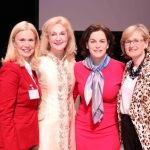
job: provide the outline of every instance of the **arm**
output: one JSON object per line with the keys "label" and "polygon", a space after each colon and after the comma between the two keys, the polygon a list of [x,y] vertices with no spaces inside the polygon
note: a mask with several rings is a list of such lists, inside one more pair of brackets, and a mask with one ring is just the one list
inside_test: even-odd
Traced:
{"label": "arm", "polygon": [[15,108],[17,95],[19,81],[19,77],[18,73],[16,69],[12,63],[7,63],[1,68],[0,75],[0,127],[3,146],[4,150],[19,150],[18,142],[17,139],[17,135],[15,127],[15,122],[14,124],[13,116]]}
{"label": "arm", "polygon": [[75,86],[73,92],[73,97],[75,103],[78,95],[79,95],[78,90],[78,83],[76,81]]}
{"label": "arm", "polygon": [[78,95],[79,95],[78,88],[78,80],[77,82],[78,75],[77,77],[78,72],[77,74],[78,70],[77,63],[75,63],[74,70],[75,80],[76,80],[73,92],[73,98],[75,103]]}

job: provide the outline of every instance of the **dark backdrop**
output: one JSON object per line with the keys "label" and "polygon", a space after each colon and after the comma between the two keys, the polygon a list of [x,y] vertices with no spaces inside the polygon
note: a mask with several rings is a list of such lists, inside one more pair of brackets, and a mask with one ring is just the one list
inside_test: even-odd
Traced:
{"label": "dark backdrop", "polygon": [[38,29],[39,8],[39,0],[0,0],[0,58],[5,56],[6,51],[7,47],[8,39],[9,39],[9,35],[11,31],[15,24],[16,24],[21,21],[23,21],[25,20],[30,22],[34,24],[37,29]]}
{"label": "dark backdrop", "polygon": [[[39,0],[0,0],[0,41],[0,58],[4,57],[6,52],[9,36],[10,33],[14,25],[19,22],[25,20],[30,22],[34,24],[37,29],[38,30],[39,26]],[[118,32],[113,31],[114,37],[115,35],[115,40],[116,44],[113,46],[115,47],[114,52],[113,58],[125,62],[127,61],[121,57],[120,40],[122,32]],[[78,52],[76,56],[76,61],[82,60],[83,59],[80,52],[81,52],[81,48],[79,46],[79,41],[81,37],[83,31],[74,31],[78,50]],[[40,31],[37,32],[39,32],[39,36],[40,35]]]}

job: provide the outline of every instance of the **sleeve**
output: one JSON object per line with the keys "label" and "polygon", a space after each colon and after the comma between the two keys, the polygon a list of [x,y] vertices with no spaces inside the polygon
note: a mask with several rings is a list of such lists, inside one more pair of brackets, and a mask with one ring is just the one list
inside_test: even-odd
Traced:
{"label": "sleeve", "polygon": [[13,117],[14,112],[16,103],[17,94],[19,83],[19,76],[15,66],[10,63],[5,63],[2,67],[0,71],[0,133],[2,138],[3,148],[5,150],[19,150],[18,142],[17,139],[17,135],[14,122]]}
{"label": "sleeve", "polygon": [[74,88],[73,93],[74,102],[76,102],[77,96],[79,95],[78,88],[78,74],[77,76],[78,72],[77,73],[78,69],[77,65],[78,63],[76,61],[74,68],[75,82],[76,80]]}

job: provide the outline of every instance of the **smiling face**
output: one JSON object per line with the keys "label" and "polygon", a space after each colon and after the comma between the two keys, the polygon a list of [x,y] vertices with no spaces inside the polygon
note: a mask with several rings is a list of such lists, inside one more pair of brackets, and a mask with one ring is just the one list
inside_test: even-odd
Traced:
{"label": "smiling face", "polygon": [[[147,39],[146,41],[144,40],[142,35],[140,31],[136,30],[135,30],[132,35],[133,36],[131,36],[127,39],[125,41],[125,46],[124,44],[125,48],[125,51],[128,56],[134,60],[141,59],[139,58],[143,59],[145,55],[145,50],[143,49],[147,48],[148,44]],[[126,44],[127,43],[129,44]]]}
{"label": "smiling face", "polygon": [[50,49],[50,53],[51,53],[56,56],[57,56],[58,52],[59,54],[63,54],[64,52],[64,50],[67,44],[68,39],[68,35],[66,29],[63,25],[59,24],[57,24],[53,26],[50,32],[49,37],[49,43],[51,48]]}
{"label": "smiling face", "polygon": [[96,31],[91,34],[87,43],[87,48],[88,48],[92,59],[94,63],[98,62],[99,63],[95,65],[99,65],[99,64],[103,59],[104,58],[109,45],[107,41],[106,37],[103,31],[99,30],[101,31]]}
{"label": "smiling face", "polygon": [[35,50],[35,37],[34,33],[30,30],[24,30],[26,31],[21,31],[15,36],[13,44],[14,44],[14,46],[19,54],[21,56],[28,62],[30,61],[30,57],[31,57]]}

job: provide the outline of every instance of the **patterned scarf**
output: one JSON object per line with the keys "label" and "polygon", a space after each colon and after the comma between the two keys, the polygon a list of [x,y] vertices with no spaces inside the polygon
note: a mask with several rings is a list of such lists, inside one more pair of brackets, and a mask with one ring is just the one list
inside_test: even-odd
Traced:
{"label": "patterned scarf", "polygon": [[104,58],[99,66],[94,66],[93,62],[90,56],[89,56],[84,60],[82,62],[85,67],[92,70],[86,82],[84,92],[85,100],[87,105],[88,105],[92,97],[92,113],[93,123],[95,124],[100,121],[104,114],[103,101],[102,97],[103,93],[104,80],[103,75],[101,71],[104,68],[108,65],[110,61],[110,57],[106,54]]}

